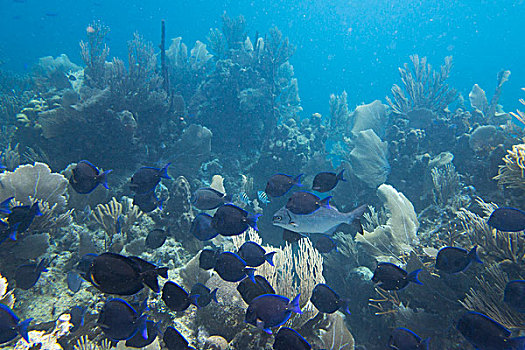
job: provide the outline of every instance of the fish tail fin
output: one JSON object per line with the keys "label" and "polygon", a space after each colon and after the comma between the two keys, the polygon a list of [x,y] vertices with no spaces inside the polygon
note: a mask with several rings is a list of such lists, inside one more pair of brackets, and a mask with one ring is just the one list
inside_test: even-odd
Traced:
{"label": "fish tail fin", "polygon": [[272,266],[274,266],[273,258],[276,253],[277,252],[272,252],[265,254],[265,260]]}
{"label": "fish tail fin", "polygon": [[525,348],[525,337],[517,337],[509,339],[509,347],[506,349],[513,350],[524,350]]}
{"label": "fish tail fin", "polygon": [[158,275],[157,271],[153,270],[152,270],[142,273],[142,279],[145,284],[152,290],[156,293],[160,293],[160,288],[157,279]]}
{"label": "fish tail fin", "polygon": [[138,310],[138,314],[141,315],[146,311],[150,310],[149,309],[148,304],[148,297],[146,297],[142,302]]}
{"label": "fish tail fin", "polygon": [[290,303],[289,306],[291,311],[300,314],[302,314],[302,312],[299,304],[300,294],[301,296],[300,292]]}
{"label": "fish tail fin", "polygon": [[218,303],[217,294],[218,288],[215,288],[210,294],[212,300],[216,302],[217,303]]}
{"label": "fish tail fin", "polygon": [[329,203],[332,198],[334,197],[331,196],[329,196],[323,199],[319,202],[322,207],[330,208],[328,207],[330,207],[330,203]]}
{"label": "fish tail fin", "polygon": [[198,298],[201,296],[198,294],[194,294],[196,295],[191,295],[190,294],[189,299],[191,303],[191,304],[195,305],[199,310],[200,308],[200,306],[198,304]]}
{"label": "fish tail fin", "polygon": [[18,332],[22,337],[25,341],[29,343],[28,331],[28,327],[33,318],[29,318],[17,324],[16,328]]}
{"label": "fish tail fin", "polygon": [[10,197],[0,203],[0,213],[6,214],[10,214],[11,212],[10,207],[9,205],[12,199],[14,199],[14,197]]}
{"label": "fish tail fin", "polygon": [[47,267],[49,263],[49,260],[45,258],[42,258],[36,268],[36,271],[39,272],[48,272]]}
{"label": "fish tail fin", "polygon": [[338,181],[342,181],[344,182],[348,181],[344,178],[344,173],[345,169],[342,169],[337,175],[337,177],[336,177]]}
{"label": "fish tail fin", "polygon": [[18,225],[19,227],[20,223],[17,223],[13,226],[8,228],[9,232],[9,238],[14,241],[18,240],[17,239],[16,234],[17,236],[18,229]]}
{"label": "fish tail fin", "polygon": [[232,203],[233,199],[233,195],[229,194],[225,194],[223,198],[224,203]]}
{"label": "fish tail fin", "polygon": [[421,346],[421,350],[428,350],[429,348],[430,338],[425,338],[425,339],[420,342],[422,343],[420,343],[422,347]]}
{"label": "fish tail fin", "polygon": [[109,189],[107,182],[107,175],[113,171],[112,169],[108,170],[107,170],[97,176],[99,183],[100,183],[107,189]]}
{"label": "fish tail fin", "polygon": [[423,284],[418,278],[418,275],[421,271],[421,269],[418,269],[411,272],[407,275],[407,280],[410,282],[415,283],[420,285],[424,285]]}
{"label": "fish tail fin", "polygon": [[38,201],[35,201],[31,206],[30,211],[31,209],[31,214],[34,216],[41,216],[43,215],[41,211],[39,206]]}
{"label": "fish tail fin", "polygon": [[255,279],[255,275],[254,275],[256,270],[253,268],[245,268],[245,272],[250,280],[254,283],[256,283]]}
{"label": "fish tail fin", "polygon": [[348,219],[346,223],[351,224],[356,218],[360,218],[364,213],[367,209],[367,205],[362,205],[358,207],[350,212],[346,214]]}
{"label": "fish tail fin", "polygon": [[302,173],[298,175],[294,178],[294,184],[297,186],[303,186],[301,182],[301,177],[305,174],[303,173]]}
{"label": "fish tail fin", "polygon": [[257,222],[258,218],[262,215],[260,214],[257,214],[250,216],[246,218],[246,223],[255,230],[258,231]]}
{"label": "fish tail fin", "polygon": [[468,256],[469,259],[478,263],[483,263],[483,262],[479,257],[477,253],[477,248],[478,246],[476,245],[469,251]]}
{"label": "fish tail fin", "polygon": [[168,168],[171,164],[171,162],[169,163],[167,163],[164,167],[160,169],[159,173],[159,177],[169,179],[173,179],[169,176],[168,172]]}
{"label": "fish tail fin", "polygon": [[349,307],[349,299],[341,299],[341,305],[340,310],[346,315],[351,315],[351,313]]}
{"label": "fish tail fin", "polygon": [[168,278],[168,268],[166,267],[157,267],[155,270],[159,276],[160,276],[166,279]]}
{"label": "fish tail fin", "polygon": [[137,320],[138,328],[138,333],[143,337],[141,338],[146,339],[148,338],[147,325],[147,315],[141,315]]}

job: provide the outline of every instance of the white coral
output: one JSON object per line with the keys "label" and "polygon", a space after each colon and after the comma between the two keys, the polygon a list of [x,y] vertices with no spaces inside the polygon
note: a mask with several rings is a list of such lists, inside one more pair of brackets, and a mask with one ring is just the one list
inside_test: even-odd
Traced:
{"label": "white coral", "polygon": [[50,207],[56,204],[60,211],[65,207],[67,200],[67,189],[68,181],[63,175],[52,172],[48,165],[44,163],[37,162],[33,165],[28,164],[20,166],[13,172],[5,172],[0,175],[0,202],[12,196],[19,202],[25,205],[30,205],[35,200],[41,200],[49,203]]}

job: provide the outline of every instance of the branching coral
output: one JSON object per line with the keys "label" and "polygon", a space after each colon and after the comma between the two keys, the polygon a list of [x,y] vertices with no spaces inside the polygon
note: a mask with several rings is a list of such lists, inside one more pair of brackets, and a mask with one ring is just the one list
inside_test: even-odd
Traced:
{"label": "branching coral", "polygon": [[460,181],[459,176],[455,169],[454,165],[452,163],[448,163],[441,167],[433,167],[431,170],[432,181],[434,186],[433,192],[434,196],[434,201],[441,206],[445,206],[448,202],[453,200],[457,194],[460,188]]}
{"label": "branching coral", "polygon": [[331,94],[329,102],[330,118],[328,122],[328,128],[331,135],[344,135],[347,130],[349,122],[350,113],[348,108],[347,95],[346,91],[344,91],[339,95]]}
{"label": "branching coral", "polygon": [[525,263],[525,239],[522,234],[518,233],[500,231],[492,228],[487,224],[488,216],[497,208],[497,204],[484,202],[481,198],[477,197],[476,202],[483,210],[484,216],[482,217],[462,207],[457,213],[464,231],[469,239],[472,246],[479,245],[483,248],[485,254],[492,257],[498,262],[508,260],[514,263],[521,264]]}
{"label": "branching coral", "polygon": [[525,322],[525,316],[509,307],[503,300],[503,296],[506,285],[509,281],[508,275],[502,270],[501,266],[497,264],[493,264],[488,267],[482,276],[476,277],[477,284],[476,288],[471,288],[463,301],[460,301],[461,305],[468,310],[482,313],[490,317],[504,326],[510,328],[518,328],[523,329]]}
{"label": "branching coral", "polygon": [[417,55],[411,55],[410,59],[412,66],[406,63],[404,64],[404,68],[399,68],[400,75],[403,83],[403,88],[396,84],[391,89],[393,95],[392,99],[386,98],[392,109],[395,114],[406,116],[409,112],[419,109],[427,109],[435,113],[439,114],[443,113],[445,109],[457,96],[457,92],[449,87],[446,81],[449,76],[452,66],[452,56],[445,57],[445,63],[441,66],[439,71],[433,70],[431,65],[427,63],[426,57],[421,58]]}
{"label": "branching coral", "polygon": [[105,83],[105,65],[106,59],[109,54],[109,49],[106,43],[106,37],[109,32],[109,27],[106,26],[99,21],[95,21],[86,28],[87,38],[88,42],[80,41],[81,52],[81,56],[85,64],[86,64],[85,75],[88,86],[103,88]]}
{"label": "branching coral", "polygon": [[[274,267],[268,264],[264,264],[257,269],[257,273],[265,277],[275,290],[277,294],[285,296],[289,298],[294,298],[297,294],[301,294],[299,303],[301,307],[303,314],[294,316],[288,321],[288,325],[298,328],[318,313],[309,300],[315,285],[326,282],[323,276],[323,256],[314,248],[310,239],[305,238],[298,241],[298,250],[295,254],[290,244],[286,244],[285,247],[277,248],[269,246],[263,246],[268,251],[273,251],[277,253],[274,256]],[[250,228],[247,232],[240,236],[234,237],[234,244],[237,249],[246,241],[249,240],[262,244],[262,240],[255,231]]]}
{"label": "branching coral", "polygon": [[115,347],[112,346],[112,342],[108,339],[107,338],[103,340],[100,344],[100,345],[89,339],[87,335],[86,335],[79,337],[79,338],[74,346],[74,350],[108,350]]}
{"label": "branching coral", "polygon": [[[107,84],[110,88],[113,106],[117,111],[127,110],[133,113],[133,114],[140,124],[141,122],[140,118],[145,118],[144,114],[148,112],[159,112],[166,109],[167,92],[162,89],[162,79],[156,68],[156,59],[152,43],[147,41],[138,33],[134,33],[133,39],[128,42],[128,67],[127,71],[122,60],[115,58],[111,65],[107,65]],[[149,120],[144,120],[144,127],[147,122]]]}
{"label": "branching coral", "polygon": [[105,244],[106,249],[110,247],[113,242],[113,239],[115,235],[123,233],[124,234],[128,232],[131,227],[143,214],[138,207],[132,204],[131,201],[126,201],[127,207],[125,211],[126,215],[123,215],[123,205],[113,197],[111,201],[105,204],[100,204],[93,210],[92,215],[93,219],[103,228],[106,233]]}
{"label": "branching coral", "polygon": [[38,348],[36,349],[49,350],[63,350],[62,346],[58,343],[58,339],[69,334],[70,330],[74,324],[70,323],[71,317],[69,314],[62,314],[56,322],[55,327],[49,334],[44,331],[36,330],[32,330],[28,332],[29,343],[22,339],[17,342],[14,348],[16,350],[28,350]]}
{"label": "branching coral", "polygon": [[235,18],[230,18],[225,12],[222,17],[223,24],[222,29],[223,34],[229,49],[237,49],[241,48],[247,36],[246,31],[246,23],[245,18],[241,15]]}
{"label": "branching coral", "polygon": [[[510,112],[511,116],[524,126],[525,126],[525,112],[518,110],[515,111],[517,112]],[[525,106],[525,99],[521,98],[519,101],[521,104]],[[525,91],[525,88],[522,88],[523,91]]]}
{"label": "branching coral", "polygon": [[498,174],[493,178],[498,181],[498,184],[504,187],[521,189],[525,191],[525,143],[520,143],[522,144],[513,145],[511,150],[507,150],[507,155],[503,159],[504,165],[499,166]]}
{"label": "branching coral", "polygon": [[17,168],[20,164],[20,156],[18,148],[19,148],[18,142],[14,148],[11,147],[11,144],[8,144],[6,148],[0,154],[0,163],[4,165],[7,169],[12,171]]}

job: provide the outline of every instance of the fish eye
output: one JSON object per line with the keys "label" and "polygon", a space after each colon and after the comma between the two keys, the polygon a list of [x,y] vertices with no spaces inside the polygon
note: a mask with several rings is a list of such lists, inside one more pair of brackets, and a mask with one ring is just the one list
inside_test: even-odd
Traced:
{"label": "fish eye", "polygon": [[273,219],[273,221],[281,221],[282,219],[282,217],[280,216],[274,216]]}

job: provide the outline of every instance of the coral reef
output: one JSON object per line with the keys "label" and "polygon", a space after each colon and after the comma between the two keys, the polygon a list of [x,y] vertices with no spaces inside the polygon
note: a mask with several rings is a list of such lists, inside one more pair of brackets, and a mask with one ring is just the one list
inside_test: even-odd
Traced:
{"label": "coral reef", "polygon": [[58,339],[69,334],[70,330],[73,326],[70,322],[71,318],[70,314],[62,314],[56,322],[55,328],[49,333],[37,330],[29,331],[28,335],[29,339],[29,343],[22,339],[18,341],[14,347],[15,350],[27,350],[37,348],[44,350],[63,350],[62,346],[58,343]]}
{"label": "coral reef", "polygon": [[68,181],[63,175],[56,173],[52,173],[48,165],[43,163],[38,162],[33,165],[28,164],[19,167],[13,172],[5,172],[0,175],[0,179],[2,186],[0,189],[0,198],[2,201],[9,197],[15,197],[15,200],[25,205],[29,205],[36,201],[46,202],[52,207],[56,205],[58,210],[64,209],[67,202],[67,197],[66,193]]}
{"label": "coral reef", "polygon": [[394,113],[400,115],[405,116],[412,120],[413,116],[409,115],[410,112],[421,110],[427,110],[439,114],[444,113],[446,107],[453,102],[457,95],[456,91],[450,88],[446,82],[452,67],[452,56],[445,57],[445,63],[440,67],[440,71],[434,71],[431,66],[427,61],[426,56],[421,58],[417,55],[413,55],[409,57],[412,65],[405,63],[404,68],[399,68],[399,72],[403,83],[403,89],[399,86],[395,84],[392,88],[393,99],[386,98]]}
{"label": "coral reef", "polygon": [[493,178],[497,180],[499,185],[508,188],[516,188],[525,191],[525,143],[521,144],[513,145],[511,150],[507,150],[507,155],[503,159],[504,165],[499,165],[498,175]]}
{"label": "coral reef", "polygon": [[6,278],[1,275],[0,276],[0,303],[5,305],[11,308],[13,308],[14,304],[16,300],[14,295],[13,290],[8,291],[8,282]]}
{"label": "coral reef", "polygon": [[355,146],[349,154],[349,159],[354,175],[367,184],[370,188],[375,188],[385,182],[390,171],[387,154],[388,150],[388,144],[380,139],[372,129],[367,129],[359,132],[354,142]]}
{"label": "coral reef", "polygon": [[[109,28],[96,20],[86,27],[86,38],[80,45],[83,66],[76,65],[65,55],[42,57],[29,77],[11,76],[0,69],[0,162],[7,168],[0,170],[0,201],[14,195],[10,207],[38,202],[42,213],[16,241],[4,240],[0,258],[2,273],[11,283],[18,266],[47,259],[51,262],[34,287],[26,292],[0,277],[0,300],[12,306],[16,294],[17,315],[36,318],[30,345],[19,340],[19,348],[126,349],[125,342],[110,343],[97,325],[98,311],[107,298],[86,282],[77,293],[68,289],[66,275],[77,268],[83,254],[113,251],[141,258],[169,268],[168,276],[189,291],[196,282],[218,289],[218,303],[171,313],[160,298],[149,290],[126,300],[132,303],[148,296],[148,318],[160,323],[161,331],[174,324],[196,349],[270,349],[275,338],[244,322],[246,306],[233,283],[225,282],[216,273],[199,268],[199,251],[205,247],[233,252],[249,239],[276,253],[273,267],[265,263],[256,272],[268,279],[278,293],[293,299],[299,292],[303,315],[294,315],[285,325],[297,329],[315,348],[383,350],[393,327],[407,327],[423,337],[432,337],[432,348],[455,349],[468,348],[450,326],[455,316],[466,309],[481,312],[514,329],[522,328],[524,319],[502,302],[503,288],[508,280],[523,278],[525,243],[523,234],[497,231],[487,224],[488,216],[499,206],[524,207],[525,176],[524,113],[518,110],[509,114],[498,104],[510,71],[500,71],[492,98],[476,83],[468,95],[469,104],[447,83],[453,66],[451,56],[435,71],[425,59],[415,55],[399,71],[402,83],[392,86],[392,94],[384,103],[369,96],[371,103],[350,107],[347,92],[330,95],[327,117],[315,112],[303,116],[298,81],[290,61],[296,47],[276,28],[252,37],[245,18],[223,15],[221,28],[211,29],[206,41],[187,46],[179,36],[166,43],[166,23],[162,22],[160,56],[155,46],[136,32],[128,43],[128,59],[109,58]],[[331,204],[346,212],[364,203],[371,209],[362,218],[363,235],[357,224],[340,226],[331,237],[338,248],[321,254],[315,247],[318,237],[314,235],[292,244],[283,242],[281,231],[272,226],[272,214],[286,203],[287,197],[265,199],[261,191],[273,173],[304,174],[302,184],[307,191],[315,173],[344,170],[346,181],[338,182]],[[233,202],[251,213],[261,214],[258,233],[251,229],[236,238],[218,237],[203,243],[190,234],[191,222],[198,213],[190,201],[194,189],[208,186],[234,196]],[[144,215],[132,202],[128,178],[140,167],[170,163],[171,180],[164,180],[154,191],[162,207]],[[76,193],[66,185],[72,166],[84,158],[105,169],[113,169],[108,190],[99,188],[86,196]],[[374,286],[370,279],[379,261],[390,261],[409,271],[419,269],[423,286],[412,285],[393,293]],[[447,275],[435,267],[437,252],[446,245],[471,249],[476,245],[484,264],[474,264],[460,275]],[[309,300],[315,284],[326,283],[350,303],[351,316],[320,314]],[[73,306],[87,307],[85,324],[77,333],[60,336],[54,320]],[[163,231],[167,238],[158,249],[146,246],[146,239],[152,231]],[[158,339],[147,348],[158,349],[165,344]]]}
{"label": "coral reef", "polygon": [[403,194],[390,185],[384,184],[377,189],[377,194],[380,198],[387,211],[388,219],[385,225],[376,226],[372,232],[364,231],[363,235],[356,236],[356,241],[363,243],[375,251],[374,255],[378,256],[390,256],[396,258],[412,250],[418,241],[417,232],[419,227],[419,223],[412,204]]}

